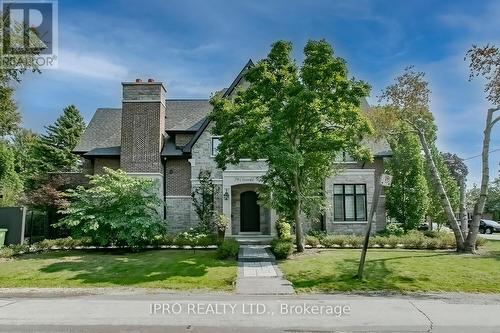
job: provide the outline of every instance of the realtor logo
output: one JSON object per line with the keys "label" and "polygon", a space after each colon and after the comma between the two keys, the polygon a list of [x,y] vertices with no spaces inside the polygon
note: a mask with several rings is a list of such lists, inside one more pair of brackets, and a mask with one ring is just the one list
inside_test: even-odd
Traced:
{"label": "realtor logo", "polygon": [[57,67],[58,36],[57,31],[57,1],[20,1],[6,0],[2,2],[2,14],[3,16],[1,34],[2,32],[1,65],[4,68],[30,68],[28,67],[43,69]]}

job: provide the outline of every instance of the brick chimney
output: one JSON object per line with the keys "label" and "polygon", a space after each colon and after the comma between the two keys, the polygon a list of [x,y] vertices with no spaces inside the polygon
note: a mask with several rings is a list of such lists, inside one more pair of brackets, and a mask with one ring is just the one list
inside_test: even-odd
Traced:
{"label": "brick chimney", "polygon": [[125,171],[131,173],[161,174],[162,170],[161,161],[161,151],[163,143],[163,137],[165,130],[165,98],[166,90],[161,82],[155,82],[151,79],[144,83],[141,79],[136,79],[135,82],[123,82],[122,116],[121,133],[121,150],[120,167]]}

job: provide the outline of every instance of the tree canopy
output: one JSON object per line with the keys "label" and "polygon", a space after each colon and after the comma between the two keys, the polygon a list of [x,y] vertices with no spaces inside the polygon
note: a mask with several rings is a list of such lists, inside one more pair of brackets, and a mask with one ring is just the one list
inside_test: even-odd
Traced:
{"label": "tree canopy", "polygon": [[369,94],[369,87],[367,83],[349,77],[345,60],[335,55],[331,46],[324,40],[317,41],[309,40],[304,48],[304,60],[300,68],[291,57],[292,43],[284,41],[275,42],[266,58],[261,60],[244,75],[249,87],[239,91],[234,99],[224,98],[217,93],[210,101],[214,107],[209,119],[215,122],[213,133],[222,136],[216,159],[218,166],[224,168],[229,164],[239,163],[240,158],[267,159],[268,169],[263,179],[264,187],[260,197],[281,215],[295,221],[298,249],[302,250],[301,212],[310,215],[319,213],[318,209],[323,203],[321,192],[323,180],[332,173],[332,162],[337,154],[343,150],[359,160],[371,160],[369,150],[361,145],[362,138],[371,132],[371,126],[360,110],[360,100]]}

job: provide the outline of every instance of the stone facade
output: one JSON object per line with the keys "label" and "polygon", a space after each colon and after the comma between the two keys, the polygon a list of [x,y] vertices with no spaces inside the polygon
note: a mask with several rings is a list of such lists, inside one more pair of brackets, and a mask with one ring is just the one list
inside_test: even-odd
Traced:
{"label": "stone facade", "polygon": [[[267,165],[264,160],[254,161],[242,160],[236,165],[228,165],[224,170],[218,168],[212,152],[213,136],[211,132],[213,125],[206,121],[210,105],[196,108],[192,102],[181,107],[182,101],[176,101],[177,109],[165,100],[166,91],[162,84],[150,81],[144,82],[139,81],[123,83],[122,110],[116,109],[108,115],[120,115],[121,119],[112,119],[106,124],[95,123],[95,128],[88,131],[89,142],[79,145],[86,148],[80,153],[88,152],[95,148],[105,148],[109,156],[103,157],[103,150],[95,149],[94,154],[83,155],[85,172],[89,174],[101,173],[104,167],[115,169],[120,168],[132,175],[155,179],[160,185],[158,195],[165,200],[166,208],[166,217],[171,232],[176,233],[198,226],[198,219],[192,203],[191,194],[199,184],[198,176],[201,170],[210,170],[215,187],[214,206],[217,213],[226,215],[231,222],[226,231],[227,236],[241,236],[241,193],[248,191],[258,192],[262,185],[262,176],[267,172]],[[336,163],[335,175],[326,179],[323,185],[327,203],[327,210],[322,215],[318,212],[317,218],[303,218],[305,231],[312,229],[323,229],[329,232],[347,234],[364,232],[366,221],[335,221],[333,206],[335,184],[362,184],[366,186],[366,215],[370,211],[375,184],[384,168],[383,158],[375,158],[374,163],[360,163],[356,162]],[[276,236],[275,223],[278,217],[274,210],[259,205],[260,234]],[[385,228],[385,199],[383,195],[376,210],[376,219],[373,231]],[[121,132],[110,130],[101,141],[91,136],[108,128],[117,121],[121,122]],[[244,88],[246,84],[239,74],[237,81],[240,87]],[[104,141],[110,144],[97,147],[95,143]],[[196,116],[201,109],[204,113],[201,118]],[[168,125],[169,119],[173,119],[174,124]],[[234,98],[230,93],[226,98]]]}

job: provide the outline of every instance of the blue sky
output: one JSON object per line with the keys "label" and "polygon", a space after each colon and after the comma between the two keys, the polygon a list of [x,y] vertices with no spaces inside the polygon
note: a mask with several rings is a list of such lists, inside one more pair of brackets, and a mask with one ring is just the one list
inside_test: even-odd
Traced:
{"label": "blue sky", "polygon": [[[347,60],[351,74],[370,83],[372,87],[370,103],[376,103],[378,94],[408,65],[415,65],[416,69],[426,72],[432,92],[431,106],[439,127],[439,148],[466,158],[480,153],[485,111],[490,106],[485,100],[481,81],[468,82],[468,68],[463,59],[465,51],[473,44],[500,43],[500,1],[416,1],[371,1],[367,0],[321,1],[268,1],[260,0],[234,1],[194,0],[171,1],[79,1],[60,0],[58,4],[59,14],[59,67],[36,75],[27,74],[17,89],[16,98],[24,120],[24,126],[39,132],[56,119],[64,106],[75,103],[88,122],[97,107],[121,107],[121,82],[141,78],[153,78],[166,84],[168,98],[207,98],[212,92],[228,86],[248,59],[259,59],[265,56],[272,42],[279,39],[293,41],[297,61],[302,61],[302,48],[307,40],[324,38],[332,44],[336,53]],[[471,172],[468,183],[477,183],[480,178],[480,158],[467,160]],[[491,175],[499,174],[500,152],[491,153]],[[500,125],[492,136],[492,149],[500,148]]]}

